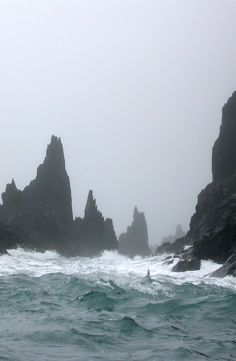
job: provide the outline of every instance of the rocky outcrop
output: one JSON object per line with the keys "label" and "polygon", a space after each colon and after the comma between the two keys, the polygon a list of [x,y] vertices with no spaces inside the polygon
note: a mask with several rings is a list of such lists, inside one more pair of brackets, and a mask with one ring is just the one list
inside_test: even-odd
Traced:
{"label": "rocky outcrop", "polygon": [[[236,249],[236,154],[236,94],[235,92],[223,108],[222,115],[222,123],[219,136],[213,148],[212,160],[213,182],[206,187],[199,195],[195,213],[192,218],[190,224],[190,230],[186,237],[186,242],[192,246],[191,253],[187,254],[188,262],[192,259],[204,260],[209,259],[219,263],[225,263]],[[186,256],[185,252],[183,253],[183,260]]]}
{"label": "rocky outcrop", "polygon": [[92,189],[90,190],[88,196],[83,219],[77,218],[74,223],[74,228],[72,234],[72,241],[70,242],[70,246],[63,250],[63,253],[69,254],[71,256],[76,255],[85,256],[89,257],[98,255],[105,250],[115,250],[118,248],[118,244],[114,229],[112,219],[107,219],[105,220],[101,212],[97,208],[96,201],[93,195]]}
{"label": "rocky outcrop", "polygon": [[173,267],[172,271],[175,272],[181,272],[192,271],[199,270],[200,268],[200,264],[201,264],[199,259],[195,257],[191,257],[190,259],[182,259]]}
{"label": "rocky outcrop", "polygon": [[46,249],[58,249],[65,238],[73,222],[71,194],[70,182],[65,167],[65,162],[63,148],[60,138],[52,136],[51,141],[47,148],[46,157],[43,164],[38,167],[36,178],[22,191],[18,190],[14,181],[6,186],[6,190],[2,195],[3,204],[0,208],[0,220],[9,226],[23,239],[25,247],[28,247],[41,250]]}
{"label": "rocky outcrop", "polygon": [[222,181],[231,176],[235,172],[236,168],[236,92],[234,92],[222,109],[222,123],[220,128],[220,132],[219,136],[214,145],[212,155],[212,164],[213,182],[217,182]]}
{"label": "rocky outcrop", "polygon": [[174,235],[169,235],[168,237],[164,237],[162,240],[163,243],[159,246],[158,247],[155,252],[155,255],[160,255],[164,253],[172,253],[181,252],[183,251],[185,246],[187,245],[185,236],[186,234],[183,230],[181,225],[179,223],[176,227],[176,230]]}
{"label": "rocky outcrop", "polygon": [[175,272],[176,272],[195,271],[200,269],[201,263],[200,259],[192,254],[192,248],[190,247],[182,254],[181,258],[177,264],[173,267],[172,271]]}
{"label": "rocky outcrop", "polygon": [[[84,218],[77,218],[73,221],[70,181],[66,171],[63,147],[60,138],[52,136],[51,141],[47,148],[45,160],[38,168],[36,178],[22,191],[17,188],[14,180],[6,186],[6,190],[2,195],[2,199],[3,203],[0,207],[0,220],[13,234],[17,234],[22,241],[20,246],[41,251],[51,249],[55,250],[67,256],[93,256],[98,254],[105,250],[111,250],[119,248],[112,221],[110,218],[105,220],[97,208],[96,201],[91,190],[89,193],[85,209]],[[17,243],[12,243],[13,238],[5,233],[1,242],[1,226],[0,229],[0,254]]]}
{"label": "rocky outcrop", "polygon": [[175,240],[173,243],[167,242],[164,243],[157,248],[155,252],[155,255],[160,255],[166,253],[178,253],[182,252],[187,244],[187,240],[186,237],[182,237]]}
{"label": "rocky outcrop", "polygon": [[224,265],[210,275],[212,277],[220,277],[220,278],[224,277],[228,275],[231,276],[235,276],[236,278],[236,252],[234,252],[227,260]]}
{"label": "rocky outcrop", "polygon": [[8,253],[7,250],[17,248],[17,246],[21,244],[20,239],[12,232],[10,228],[5,225],[1,223],[0,224],[0,255],[6,254]]}
{"label": "rocky outcrop", "polygon": [[119,240],[119,252],[130,257],[133,257],[137,255],[144,256],[142,257],[151,255],[151,253],[148,242],[148,233],[146,221],[144,213],[138,211],[137,207],[135,207],[133,216],[133,220],[132,225],[128,227],[127,232],[120,235]]}

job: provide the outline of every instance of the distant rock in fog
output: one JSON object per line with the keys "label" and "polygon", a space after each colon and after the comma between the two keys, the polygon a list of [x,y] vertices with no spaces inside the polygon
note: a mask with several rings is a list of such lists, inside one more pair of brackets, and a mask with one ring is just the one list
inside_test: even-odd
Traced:
{"label": "distant rock in fog", "polygon": [[135,207],[133,217],[133,221],[131,225],[127,228],[127,232],[120,235],[119,240],[119,252],[130,257],[133,257],[137,255],[144,256],[149,256],[151,253],[148,242],[148,233],[146,221],[144,213],[138,211],[137,207]]}
{"label": "distant rock in fog", "polygon": [[164,237],[162,240],[162,244],[159,246],[157,248],[155,252],[156,255],[159,255],[165,253],[174,253],[178,251],[183,250],[185,245],[185,241],[184,238],[186,234],[183,230],[183,229],[180,223],[176,227],[175,234],[173,235],[169,235],[168,237]]}

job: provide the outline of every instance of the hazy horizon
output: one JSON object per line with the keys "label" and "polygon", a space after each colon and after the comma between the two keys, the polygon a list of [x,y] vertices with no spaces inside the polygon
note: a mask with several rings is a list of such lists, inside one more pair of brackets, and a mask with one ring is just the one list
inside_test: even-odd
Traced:
{"label": "hazy horizon", "polygon": [[1,168],[0,193],[13,177],[18,188],[22,189],[35,177],[37,166],[44,161],[46,148],[52,134],[61,137],[64,148],[67,169],[71,182],[74,216],[83,216],[88,190],[93,189],[99,210],[105,216],[113,219],[117,236],[131,223],[134,206],[145,213],[149,229],[150,243],[159,243],[162,237],[174,232],[178,222],[187,230],[199,193],[211,180],[211,150],[219,132],[222,107],[236,88],[236,45],[234,39],[236,28],[234,17],[236,6],[235,0],[178,0],[145,0],[50,0],[32,1],[0,0],[0,44],[1,48],[0,69],[1,78],[0,97],[0,121],[2,132],[0,147],[0,164]]}

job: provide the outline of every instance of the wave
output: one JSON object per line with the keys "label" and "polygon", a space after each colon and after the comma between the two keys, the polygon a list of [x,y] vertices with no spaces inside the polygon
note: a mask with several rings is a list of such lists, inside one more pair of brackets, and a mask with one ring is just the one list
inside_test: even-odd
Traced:
{"label": "wave", "polygon": [[[181,273],[175,273],[171,271],[173,264],[169,264],[165,262],[166,255],[149,257],[145,258],[137,257],[130,259],[116,252],[106,251],[100,256],[95,258],[84,258],[80,257],[66,258],[52,251],[47,251],[43,253],[19,249],[9,251],[9,255],[4,255],[0,257],[0,277],[16,275],[22,275],[30,277],[43,277],[47,275],[54,275],[54,277],[60,277],[60,275],[69,276],[68,282],[82,282],[83,280],[91,284],[104,285],[111,288],[115,288],[117,293],[122,292],[128,289],[133,289],[145,293],[155,294],[161,290],[168,292],[168,284],[177,285],[188,283],[196,285],[202,284],[215,285],[222,287],[227,287],[236,290],[236,279],[232,277],[227,277],[223,279],[219,279],[207,277],[209,274],[217,269],[219,265],[211,261],[202,261],[200,270]],[[145,277],[149,268],[151,277],[151,283]]]}

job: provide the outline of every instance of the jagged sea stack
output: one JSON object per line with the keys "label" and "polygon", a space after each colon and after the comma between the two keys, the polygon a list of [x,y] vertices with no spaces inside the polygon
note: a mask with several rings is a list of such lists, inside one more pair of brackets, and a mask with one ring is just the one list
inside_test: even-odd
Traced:
{"label": "jagged sea stack", "polygon": [[101,212],[97,208],[96,199],[94,198],[92,190],[90,190],[88,196],[83,219],[79,218],[75,219],[74,224],[73,236],[73,240],[71,243],[71,249],[67,250],[71,253],[70,255],[90,256],[94,256],[98,255],[105,250],[115,250],[118,248],[118,244],[114,229],[112,220],[109,218],[105,220]]}
{"label": "jagged sea stack", "polygon": [[2,195],[3,204],[0,208],[0,220],[7,225],[19,235],[24,241],[23,245],[27,247],[40,250],[49,249],[59,249],[64,241],[73,223],[71,193],[70,182],[65,167],[65,162],[63,148],[60,138],[52,136],[51,141],[47,148],[46,156],[44,162],[38,167],[36,178],[22,191],[18,190],[14,181],[6,186],[6,190]]}
{"label": "jagged sea stack", "polygon": [[181,264],[185,264],[187,270],[192,268],[193,264],[195,269],[200,267],[200,260],[205,260],[210,259],[216,262],[223,263],[233,254],[236,249],[236,91],[224,106],[222,112],[222,123],[219,136],[214,145],[212,155],[212,160],[213,182],[206,187],[199,195],[195,213],[192,218],[190,224],[190,230],[185,238],[186,243],[191,245],[190,249],[183,253],[182,259],[173,270],[178,271]]}
{"label": "jagged sea stack", "polygon": [[149,256],[151,253],[148,242],[148,233],[146,221],[144,213],[138,211],[137,207],[135,207],[133,217],[133,221],[131,225],[127,228],[127,232],[120,235],[119,240],[119,252],[130,257],[135,257],[136,255],[145,256]]}

